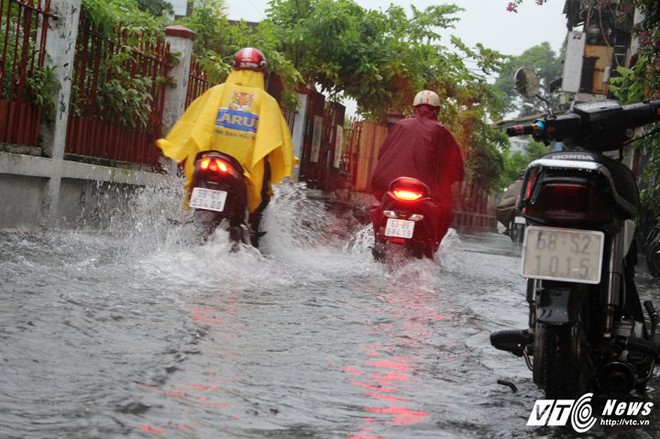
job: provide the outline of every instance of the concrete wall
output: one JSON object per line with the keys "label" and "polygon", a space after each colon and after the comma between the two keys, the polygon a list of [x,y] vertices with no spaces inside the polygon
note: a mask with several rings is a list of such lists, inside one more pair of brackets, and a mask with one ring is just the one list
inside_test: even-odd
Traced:
{"label": "concrete wall", "polygon": [[[123,209],[132,193],[143,187],[167,187],[173,181],[164,175],[121,168],[102,166],[8,152],[0,152],[0,228],[21,228],[28,229],[47,226],[70,227],[81,224],[92,225],[101,225],[117,209]],[[58,189],[55,200],[50,200],[49,181],[53,178],[59,178]],[[53,211],[48,210],[45,206],[55,206]],[[116,196],[121,193],[127,196]]]}
{"label": "concrete wall", "polygon": [[30,228],[35,227],[43,223],[42,210],[41,205],[47,184],[48,179],[43,177],[8,174],[0,174],[0,228],[13,227],[23,227]]}

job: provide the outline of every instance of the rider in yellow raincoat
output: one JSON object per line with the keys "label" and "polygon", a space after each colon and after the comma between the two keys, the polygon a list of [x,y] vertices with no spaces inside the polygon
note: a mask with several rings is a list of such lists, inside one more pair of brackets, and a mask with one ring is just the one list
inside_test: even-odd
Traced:
{"label": "rider in yellow raincoat", "polygon": [[280,183],[284,177],[291,177],[295,161],[290,132],[277,101],[265,91],[265,77],[266,59],[258,49],[244,48],[235,53],[233,69],[225,83],[212,87],[195,100],[187,109],[165,138],[157,139],[156,144],[164,154],[179,163],[185,161],[184,173],[189,196],[191,189],[195,155],[201,151],[215,149],[232,156],[244,167],[248,189],[247,198],[251,228],[258,233],[258,225],[271,193],[271,183]]}

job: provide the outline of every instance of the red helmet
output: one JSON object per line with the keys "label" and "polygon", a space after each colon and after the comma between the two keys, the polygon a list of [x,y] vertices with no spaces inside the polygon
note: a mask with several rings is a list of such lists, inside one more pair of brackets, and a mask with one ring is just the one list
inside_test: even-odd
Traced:
{"label": "red helmet", "polygon": [[240,70],[247,69],[257,71],[265,71],[267,64],[267,62],[262,52],[257,49],[248,47],[240,49],[234,56],[233,70]]}

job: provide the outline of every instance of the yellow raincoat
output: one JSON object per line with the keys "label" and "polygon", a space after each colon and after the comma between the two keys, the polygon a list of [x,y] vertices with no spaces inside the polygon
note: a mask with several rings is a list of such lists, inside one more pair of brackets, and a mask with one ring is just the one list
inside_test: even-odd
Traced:
{"label": "yellow raincoat", "polygon": [[264,175],[264,157],[268,156],[268,160],[271,168],[271,183],[279,183],[284,177],[291,176],[295,162],[290,132],[276,100],[265,91],[264,77],[263,73],[249,70],[233,70],[225,83],[212,87],[194,101],[187,109],[165,138],[158,139],[155,144],[162,150],[163,154],[179,163],[186,160],[184,170],[187,190],[191,190],[195,156],[200,151],[216,149],[232,156],[243,166],[248,186],[248,211],[253,212],[261,202],[261,192]]}

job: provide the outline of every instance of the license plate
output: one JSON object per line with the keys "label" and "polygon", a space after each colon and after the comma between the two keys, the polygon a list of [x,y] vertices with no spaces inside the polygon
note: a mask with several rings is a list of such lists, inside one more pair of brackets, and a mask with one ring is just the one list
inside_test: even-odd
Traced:
{"label": "license plate", "polygon": [[525,233],[522,255],[522,273],[523,277],[593,284],[600,283],[604,242],[604,233],[596,231],[532,226],[527,226]]}
{"label": "license plate", "polygon": [[194,187],[190,197],[189,206],[196,209],[203,209],[221,212],[223,212],[227,196],[227,191],[213,190],[204,188]]}
{"label": "license plate", "polygon": [[412,238],[414,229],[415,223],[414,221],[403,220],[391,218],[388,218],[385,231],[385,235],[389,237],[396,237],[409,239]]}

